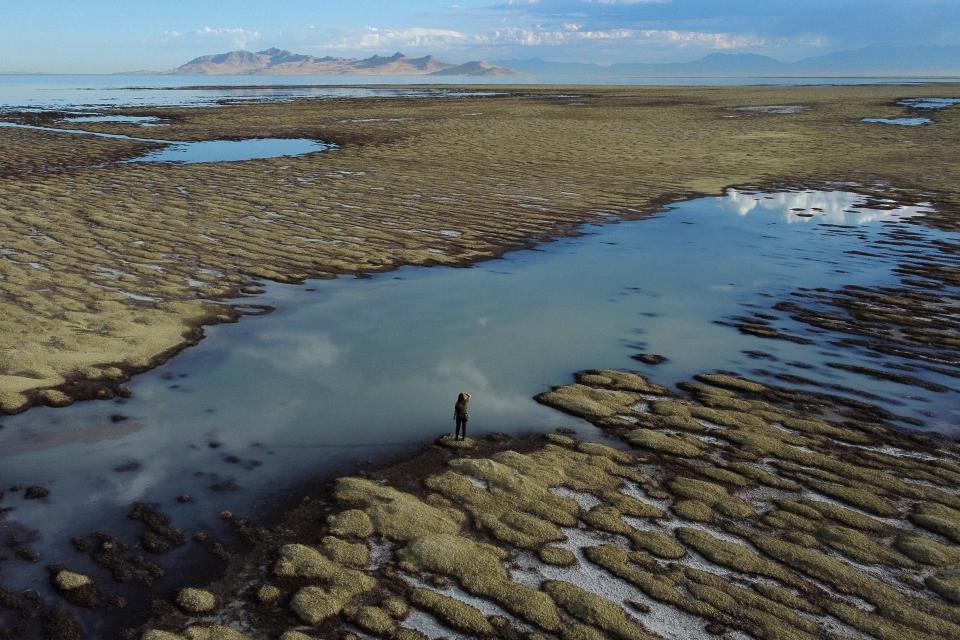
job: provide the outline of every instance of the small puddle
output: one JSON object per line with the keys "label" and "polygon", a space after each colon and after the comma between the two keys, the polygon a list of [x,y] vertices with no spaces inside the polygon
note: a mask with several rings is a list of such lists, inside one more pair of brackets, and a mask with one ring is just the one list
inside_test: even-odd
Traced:
{"label": "small puddle", "polygon": [[940,97],[929,97],[925,98],[911,98],[898,101],[897,104],[910,107],[914,109],[931,110],[937,110],[946,108],[960,104],[960,98]]}
{"label": "small puddle", "polygon": [[[918,111],[930,111],[948,108],[960,104],[960,98],[932,97],[934,98],[910,98],[897,101],[898,105],[905,106]],[[864,118],[860,121],[864,122],[906,126],[918,126],[932,124],[932,118],[917,116],[905,116],[903,117],[882,118],[878,117]]]}
{"label": "small puddle", "polygon": [[171,163],[197,163],[228,162],[283,157],[299,156],[335,148],[335,145],[308,139],[261,138],[240,140],[220,140],[180,143],[171,143],[163,148],[126,162]]}
{"label": "small puddle", "polygon": [[162,119],[156,116],[136,116],[105,114],[100,115],[89,114],[91,115],[78,115],[62,118],[63,122],[78,123],[100,122],[107,123],[128,123],[137,124],[143,126],[156,126]]}
{"label": "small puddle", "polygon": [[141,156],[121,161],[125,163],[178,163],[182,164],[201,163],[228,162],[284,157],[300,156],[321,151],[336,149],[337,145],[316,140],[301,138],[257,138],[238,140],[177,141],[143,138],[118,134],[95,132],[77,129],[65,129],[5,122],[0,122],[0,127],[46,131],[64,134],[85,135],[113,139],[120,139],[161,144],[163,148],[148,152]]}
{"label": "small puddle", "polygon": [[[137,527],[125,518],[132,500],[151,501],[173,517],[173,526],[223,533],[215,514],[224,508],[245,516],[263,512],[285,496],[282,489],[353,462],[400,455],[452,429],[452,405],[459,390],[473,391],[470,433],[548,431],[564,424],[596,438],[596,428],[533,402],[533,395],[571,380],[572,372],[593,367],[640,369],[669,386],[706,370],[730,369],[781,385],[776,374],[801,372],[811,381],[875,393],[890,411],[925,419],[932,428],[956,422],[957,392],[937,393],[828,366],[836,362],[876,369],[905,363],[901,358],[836,346],[837,333],[810,331],[786,317],[777,326],[811,339],[804,345],[743,334],[719,321],[752,308],[766,308],[801,288],[856,286],[879,288],[898,285],[897,255],[864,253],[870,243],[894,241],[893,233],[907,230],[927,241],[957,242],[958,236],[909,222],[930,209],[838,191],[755,192],[731,189],[726,195],[681,202],[649,219],[583,228],[586,235],[562,239],[468,268],[405,268],[360,279],[345,277],[301,286],[266,284],[266,293],[240,302],[276,305],[277,311],[262,318],[205,328],[207,338],[164,365],[132,380],[130,400],[79,403],[64,409],[38,408],[3,420],[0,432],[0,486],[39,484],[52,491],[46,500],[30,501],[9,492],[4,504],[15,508],[0,525],[39,532],[30,545],[44,556],[40,566],[13,560],[2,565],[6,586],[50,591],[45,565],[59,562],[100,575],[85,556],[69,550],[68,538],[100,530],[133,534]],[[648,368],[630,357],[640,351],[667,355],[668,362]],[[188,553],[189,546],[159,558],[166,565]],[[929,371],[928,378],[955,388],[954,379]],[[187,505],[176,500],[182,493],[194,497]]]}
{"label": "small puddle", "polygon": [[895,118],[863,118],[861,122],[888,124],[888,125],[917,126],[931,124],[932,120],[928,118],[920,117],[899,117]]}
{"label": "small puddle", "polygon": [[751,106],[733,107],[728,110],[733,111],[772,114],[794,114],[809,110],[809,107],[801,105],[764,105],[760,106]]}

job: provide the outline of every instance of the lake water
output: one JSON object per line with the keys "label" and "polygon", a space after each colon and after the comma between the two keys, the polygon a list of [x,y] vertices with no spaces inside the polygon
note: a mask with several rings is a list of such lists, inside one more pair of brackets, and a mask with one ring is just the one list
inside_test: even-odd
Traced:
{"label": "lake water", "polygon": [[[0,75],[0,112],[7,110],[100,108],[150,106],[202,106],[215,104],[219,101],[234,102],[254,100],[287,100],[306,97],[329,98],[408,97],[476,95],[476,91],[442,88],[413,88],[399,85],[431,83],[421,76],[360,77],[294,76],[290,77],[262,76],[65,75]],[[476,84],[477,80],[453,78],[443,81],[461,84]],[[395,85],[399,86],[344,86],[344,85]]]}
{"label": "lake water", "polygon": [[[387,97],[448,96],[453,98],[478,92],[446,88],[442,85],[604,84],[625,85],[799,85],[822,84],[915,84],[957,80],[953,78],[839,78],[715,77],[681,78],[632,76],[614,77],[583,76],[579,77],[526,76],[489,77],[369,76],[206,76],[152,75],[0,75],[0,110],[94,108],[177,105],[210,105],[218,101],[283,100],[305,97],[329,98],[352,97]],[[401,86],[410,84],[431,86],[414,88]]]}
{"label": "lake water", "polygon": [[[70,550],[68,537],[104,529],[134,538],[135,525],[124,519],[132,500],[154,501],[187,531],[221,530],[216,515],[222,508],[250,516],[271,509],[298,482],[362,460],[403,453],[452,429],[452,405],[459,390],[472,391],[470,434],[548,430],[564,424],[596,437],[594,427],[534,403],[531,396],[570,379],[571,372],[592,367],[637,368],[668,385],[706,370],[727,369],[767,378],[802,367],[805,378],[877,394],[883,407],[942,429],[960,422],[958,393],[928,391],[826,367],[828,361],[878,368],[899,359],[830,346],[835,335],[811,332],[788,321],[777,325],[815,340],[814,345],[765,340],[713,322],[784,298],[797,287],[880,286],[895,285],[894,260],[848,253],[883,239],[928,209],[923,206],[868,208],[856,193],[804,191],[766,194],[732,190],[725,196],[682,202],[649,219],[583,228],[585,235],[560,240],[468,268],[407,268],[362,279],[346,277],[299,286],[271,284],[264,295],[244,301],[276,305],[274,314],[207,329],[207,339],[160,367],[132,380],[130,400],[79,403],[64,409],[39,408],[0,421],[0,486],[39,484],[52,490],[47,500],[29,501],[11,492],[2,504],[15,507],[0,524],[0,538],[17,528],[37,532],[30,546],[43,553],[41,566],[14,560],[0,564],[5,584],[46,590],[45,564],[58,561],[102,577],[86,556]],[[670,361],[654,368],[629,358],[640,351],[664,354]],[[910,224],[909,229],[927,238],[957,240],[957,236]],[[922,377],[956,388],[954,379],[926,372]],[[189,550],[167,554],[164,564],[186,561]],[[765,351],[775,359],[759,363],[744,352]],[[180,493],[194,496],[189,505],[176,502]]]}

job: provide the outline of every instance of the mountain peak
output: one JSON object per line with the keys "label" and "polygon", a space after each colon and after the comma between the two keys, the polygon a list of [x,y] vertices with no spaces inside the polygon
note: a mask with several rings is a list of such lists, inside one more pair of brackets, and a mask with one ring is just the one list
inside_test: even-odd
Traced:
{"label": "mountain peak", "polygon": [[424,75],[454,69],[456,75],[506,75],[514,72],[488,63],[473,62],[462,65],[455,65],[443,62],[431,55],[415,58],[411,58],[399,51],[390,56],[374,55],[364,59],[335,58],[328,56],[321,58],[309,55],[298,54],[276,47],[272,47],[258,52],[236,51],[198,57],[170,72],[177,74],[227,75],[251,75],[255,74],[278,75]]}

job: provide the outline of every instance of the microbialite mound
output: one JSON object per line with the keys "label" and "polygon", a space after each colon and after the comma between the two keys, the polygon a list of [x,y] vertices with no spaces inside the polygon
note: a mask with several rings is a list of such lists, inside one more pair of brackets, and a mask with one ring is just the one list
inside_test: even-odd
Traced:
{"label": "microbialite mound", "polygon": [[424,473],[400,476],[389,470],[335,481],[332,503],[307,499],[260,549],[210,589],[227,607],[193,618],[167,604],[142,636],[148,640],[211,638],[332,638],[351,633],[401,639],[464,633],[474,637],[525,638],[611,638],[708,637],[734,629],[762,639],[829,638],[863,634],[886,639],[941,638],[960,634],[957,570],[960,564],[960,447],[944,439],[891,429],[857,404],[836,398],[775,388],[728,374],[703,374],[675,394],[631,371],[594,370],[578,374],[576,382],[540,395],[538,401],[590,420],[615,438],[614,447],[554,433],[517,449],[479,442],[474,450],[452,451],[438,446],[432,455],[447,462]]}

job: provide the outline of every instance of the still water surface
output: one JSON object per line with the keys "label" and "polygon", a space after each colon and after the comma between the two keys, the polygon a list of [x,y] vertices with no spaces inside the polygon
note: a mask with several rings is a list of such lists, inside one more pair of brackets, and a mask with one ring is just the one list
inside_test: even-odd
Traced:
{"label": "still water surface", "polygon": [[[117,107],[207,105],[223,102],[240,102],[254,100],[289,100],[299,98],[349,98],[398,97],[492,95],[496,91],[459,89],[451,85],[583,84],[642,85],[786,85],[917,84],[941,81],[956,81],[956,78],[903,78],[731,77],[661,77],[632,75],[599,77],[595,75],[573,76],[532,75],[497,77],[443,76],[225,76],[133,75],[0,75],[0,111],[30,109],[69,109],[81,106],[98,108]],[[421,85],[415,88],[401,85]]]}
{"label": "still water surface", "polygon": [[[120,402],[84,402],[65,409],[40,408],[0,421],[0,486],[38,483],[52,490],[47,501],[27,501],[9,492],[5,504],[14,508],[0,528],[18,525],[40,532],[30,546],[43,553],[43,564],[66,560],[75,569],[95,571],[86,557],[69,549],[67,538],[99,529],[133,532],[124,517],[134,499],[156,502],[184,529],[216,528],[220,508],[251,515],[274,504],[282,488],[354,461],[401,453],[452,429],[452,405],[458,390],[472,391],[471,435],[551,429],[564,424],[595,436],[593,427],[534,403],[531,396],[570,379],[571,372],[592,367],[642,369],[660,383],[673,384],[705,370],[727,369],[749,374],[761,365],[743,352],[763,350],[777,359],[761,363],[771,376],[804,365],[804,377],[878,393],[887,409],[923,419],[935,429],[958,423],[958,393],[935,393],[824,367],[826,360],[879,367],[876,357],[830,347],[831,336],[806,333],[817,343],[802,345],[748,336],[714,322],[754,304],[770,305],[798,287],[881,286],[897,284],[892,261],[853,253],[926,211],[925,206],[870,209],[856,193],[807,191],[771,194],[731,191],[727,195],[680,203],[650,219],[584,228],[585,236],[567,238],[468,268],[408,268],[363,279],[342,278],[299,286],[273,284],[253,302],[277,305],[274,314],[207,329],[208,338],[165,365],[132,381],[133,398]],[[46,577],[41,568],[17,560],[2,564],[4,583],[44,589]],[[639,351],[665,354],[669,362],[649,368],[629,358]],[[910,224],[911,229],[931,239],[957,240],[956,236]],[[177,504],[180,493],[194,496],[192,504]],[[955,381],[924,374],[951,387]],[[802,333],[788,322],[780,327]]]}

